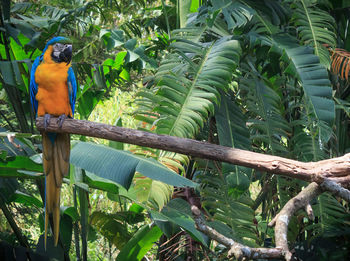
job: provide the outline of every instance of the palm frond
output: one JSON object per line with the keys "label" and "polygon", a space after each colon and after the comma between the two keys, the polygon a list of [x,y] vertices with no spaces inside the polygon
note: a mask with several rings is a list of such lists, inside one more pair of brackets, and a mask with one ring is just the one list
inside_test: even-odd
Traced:
{"label": "palm frond", "polygon": [[306,229],[314,231],[314,235],[312,238],[319,236],[326,237],[338,237],[341,235],[350,235],[350,229],[349,224],[350,216],[349,212],[345,209],[343,205],[336,200],[333,196],[327,193],[324,193],[318,197],[317,203],[312,206],[314,211],[315,216],[318,217],[318,222],[307,227]]}
{"label": "palm frond", "polygon": [[331,125],[333,124],[335,117],[335,104],[332,98],[332,89],[327,70],[321,65],[318,57],[313,54],[313,49],[307,46],[300,46],[291,38],[286,35],[282,36],[274,36],[270,43],[272,47],[271,51],[277,51],[281,55],[281,59],[286,65],[284,73],[298,80],[304,92],[311,111],[315,116],[317,121],[323,121]]}
{"label": "palm frond", "polygon": [[274,25],[267,19],[259,14],[256,14],[252,20],[253,27],[249,30],[252,32],[253,32],[264,35],[271,35],[276,33],[279,31],[278,27]]}
{"label": "palm frond", "polygon": [[335,104],[332,98],[332,88],[328,77],[328,73],[324,67],[320,64],[318,57],[314,55],[309,47],[300,46],[287,39],[280,37],[274,37],[273,40],[283,54],[280,59],[287,65],[284,71],[290,78],[294,82],[293,78],[297,78],[302,89],[293,83],[290,85],[295,96],[295,102],[293,106],[290,106],[289,110],[296,109],[299,113],[298,118],[292,117],[292,123],[294,135],[292,142],[293,152],[298,159],[307,161],[314,160],[319,160],[325,158],[327,153],[327,149],[326,145],[333,134],[331,127],[335,119]]}
{"label": "palm frond", "polygon": [[194,42],[198,42],[201,41],[204,33],[208,28],[208,26],[206,25],[197,26],[193,25],[189,25],[184,28],[173,30],[171,35],[173,40],[177,40],[186,39]]}
{"label": "palm frond", "polygon": [[250,112],[248,123],[252,133],[251,138],[255,144],[259,147],[265,148],[275,155],[281,155],[286,154],[286,146],[290,129],[288,122],[283,118],[284,112],[281,106],[282,102],[280,97],[273,88],[269,88],[268,84],[271,84],[268,79],[261,79],[262,76],[256,72],[256,74],[250,73],[240,80],[240,87],[243,92],[242,95],[246,95],[247,107]]}
{"label": "palm frond", "polygon": [[230,92],[227,94],[222,94],[221,98],[221,102],[219,107],[216,111],[215,116],[220,145],[226,146],[234,148],[245,149],[251,149],[251,143],[249,137],[249,131],[246,125],[246,117],[241,110],[237,105],[233,99],[234,94]]}
{"label": "palm frond", "polygon": [[254,15],[249,24],[251,24],[253,27],[246,32],[250,32],[252,31],[264,35],[264,34],[271,35],[276,33],[280,31],[279,25],[283,24],[288,18],[287,12],[283,6],[279,1],[269,0],[263,1],[246,1],[250,6],[254,8],[255,12]]}
{"label": "palm frond", "polygon": [[240,1],[222,0],[214,0],[216,1],[212,1],[212,13],[214,13],[220,11],[223,15],[226,22],[229,30],[246,25],[252,18],[255,13],[255,10],[250,7],[251,6],[245,4]]}
{"label": "palm frond", "polygon": [[[233,100],[233,95],[229,95],[229,94],[221,96],[221,102],[220,107],[216,110],[215,117],[218,136],[220,145],[236,148],[250,150],[251,148],[251,143],[249,135],[249,131],[246,125],[247,119],[241,110]],[[236,198],[241,195],[249,189],[252,171],[252,169],[226,163],[222,163],[222,171],[224,175],[227,175],[226,179],[228,183],[229,187],[228,193]]]}
{"label": "palm frond", "polygon": [[203,125],[207,118],[209,113],[214,111],[214,104],[218,102],[220,89],[225,90],[231,78],[232,72],[238,62],[241,49],[237,41],[224,39],[222,41],[206,44],[196,43],[186,40],[179,40],[172,44],[173,52],[162,61],[155,78],[157,84],[153,89],[140,92],[143,97],[142,105],[149,108],[158,116],[156,120],[157,133],[177,136],[182,137],[193,137]]}
{"label": "palm frond", "polygon": [[335,22],[332,16],[327,12],[317,7],[314,3],[314,1],[304,0],[299,0],[292,4],[293,10],[293,20],[295,24],[300,37],[302,43],[311,45],[314,49],[315,54],[320,57],[320,60],[328,69],[330,64],[330,59],[329,54],[327,50],[322,44],[327,44],[331,46],[336,46]]}
{"label": "palm frond", "polygon": [[350,52],[346,50],[339,48],[337,48],[333,49],[328,46],[328,50],[330,51],[331,55],[331,69],[333,73],[339,75],[340,78],[347,81],[349,80],[350,68]]}
{"label": "palm frond", "polygon": [[230,189],[232,189],[227,179],[228,176],[215,172],[207,172],[204,174],[198,175],[202,185],[201,192],[202,205],[205,209],[213,218],[216,222],[224,223],[229,230],[227,233],[229,233],[233,239],[240,242],[244,242],[250,245],[254,244],[250,239],[257,240],[257,235],[254,226],[253,219],[254,221],[254,212],[251,207],[252,201],[246,194],[242,194],[239,198],[237,198],[229,194]]}
{"label": "palm frond", "polygon": [[[320,120],[316,126],[315,123],[315,119],[313,115],[307,110],[301,112],[300,120],[295,121],[291,124],[294,128],[294,135],[291,140],[293,150],[294,158],[298,159],[298,160],[307,162],[312,161],[316,161],[321,160],[327,158],[328,150],[327,143],[333,134],[332,128],[326,123]],[[304,106],[307,107],[306,101]]]}
{"label": "palm frond", "polygon": [[159,181],[148,178],[139,174],[136,174],[133,181],[134,185],[133,189],[137,199],[140,202],[145,203],[153,209],[157,209],[161,210],[170,200],[173,192],[173,186],[168,185]]}

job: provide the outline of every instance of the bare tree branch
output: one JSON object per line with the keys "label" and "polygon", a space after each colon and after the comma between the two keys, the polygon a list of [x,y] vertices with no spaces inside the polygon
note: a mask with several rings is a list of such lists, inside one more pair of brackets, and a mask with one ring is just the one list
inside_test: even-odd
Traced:
{"label": "bare tree branch", "polygon": [[307,214],[309,219],[313,221],[314,221],[315,218],[311,204],[308,204],[305,206],[305,210]]}
{"label": "bare tree branch", "polygon": [[[222,146],[194,140],[164,135],[159,135],[147,132],[82,120],[66,119],[63,124],[62,128],[58,128],[57,118],[52,118],[46,131],[77,134],[122,142],[165,150],[202,158],[226,162],[259,170],[303,180],[310,182],[315,181],[320,184],[323,182],[324,178],[331,177],[335,179],[342,178],[350,174],[350,153],[341,157],[315,162],[306,163],[275,156],[237,149]],[[37,128],[41,131],[44,131],[43,118],[39,117],[36,121]]]}
{"label": "bare tree branch", "polygon": [[287,261],[291,260],[292,256],[291,252],[289,251],[287,238],[288,226],[289,222],[291,218],[300,208],[304,208],[309,205],[309,202],[323,192],[320,187],[316,182],[311,183],[296,196],[287,202],[282,209],[274,218],[269,224],[269,226],[275,226],[275,237],[276,247],[283,249],[284,256]]}
{"label": "bare tree branch", "polygon": [[218,232],[214,229],[206,225],[205,221],[201,215],[201,213],[197,206],[192,205],[191,209],[195,220],[196,225],[198,230],[202,232],[214,240],[226,246],[229,250],[229,256],[235,256],[235,258],[239,260],[260,259],[268,259],[283,258],[283,253],[282,249],[278,248],[252,248],[234,241],[234,240],[223,235]]}
{"label": "bare tree branch", "polygon": [[285,258],[287,261],[291,260],[292,255],[288,247],[287,235],[288,229],[288,225],[291,218],[299,209],[304,208],[308,215],[308,217],[312,220],[314,219],[314,215],[311,206],[309,202],[314,198],[321,194],[324,191],[329,191],[337,196],[338,196],[349,202],[350,200],[350,191],[344,188],[337,183],[329,179],[325,179],[319,186],[316,182],[311,183],[296,196],[288,201],[282,209],[272,220],[269,224],[269,226],[275,226],[275,235],[276,247],[280,247],[283,251]]}
{"label": "bare tree branch", "polygon": [[349,190],[344,188],[340,185],[332,180],[327,179],[320,185],[322,189],[326,191],[330,191],[333,194],[340,197],[349,202],[350,202],[350,192]]}

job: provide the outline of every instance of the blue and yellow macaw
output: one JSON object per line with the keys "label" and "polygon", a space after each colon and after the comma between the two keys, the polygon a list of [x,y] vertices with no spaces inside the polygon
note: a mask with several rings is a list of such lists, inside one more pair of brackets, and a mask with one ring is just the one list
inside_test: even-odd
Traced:
{"label": "blue and yellow macaw", "polygon": [[[72,43],[67,37],[55,37],[47,42],[42,54],[36,58],[31,69],[30,92],[31,102],[36,116],[43,116],[45,131],[50,122],[50,117],[54,116],[58,117],[58,124],[60,128],[67,117],[73,117],[75,105],[77,88],[75,76],[71,66],[72,52]],[[46,248],[47,230],[50,215],[52,213],[54,229],[53,233],[55,246],[57,245],[59,234],[60,204],[60,193],[63,177],[68,174],[69,170],[70,146],[70,134],[47,132],[42,132],[43,158],[43,162],[44,172],[46,176],[45,181],[45,246]]]}

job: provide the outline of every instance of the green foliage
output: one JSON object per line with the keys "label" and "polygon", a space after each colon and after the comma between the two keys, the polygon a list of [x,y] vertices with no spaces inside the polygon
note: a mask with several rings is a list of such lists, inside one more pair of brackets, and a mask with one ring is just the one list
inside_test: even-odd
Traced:
{"label": "green foliage", "polygon": [[13,193],[9,199],[9,202],[14,202],[23,204],[29,206],[34,206],[40,208],[44,207],[43,206],[42,202],[38,199],[37,198],[22,192],[18,191],[17,190],[14,194]]}
{"label": "green foliage", "polygon": [[194,239],[200,242],[204,245],[207,245],[202,234],[195,228],[195,223],[191,216],[191,212],[189,204],[185,201],[181,199],[172,199],[167,205],[161,212],[151,211],[151,218],[157,222],[164,222],[168,221],[180,227],[190,234]]}
{"label": "green foliage", "polygon": [[202,45],[185,40],[182,41],[178,40],[172,44],[175,53],[167,57],[160,66],[155,79],[157,85],[156,92],[151,92],[145,90],[138,94],[146,98],[142,105],[146,109],[139,112],[140,114],[147,113],[147,109],[152,109],[153,112],[158,115],[157,128],[157,133],[162,134],[174,135],[181,137],[193,137],[202,126],[209,113],[213,113],[214,108],[214,104],[218,102],[219,90],[226,89],[232,72],[239,58],[240,47],[237,41],[223,39],[206,47]]}
{"label": "green foliage", "polygon": [[213,1],[213,7],[211,11],[215,14],[222,13],[227,24],[227,26],[229,30],[246,25],[251,18],[252,18],[254,13],[255,13],[254,9],[251,8],[242,1],[243,2],[237,1],[233,2],[228,0],[220,0],[218,1]]}
{"label": "green foliage", "polygon": [[122,249],[125,244],[131,237],[130,233],[128,231],[126,226],[121,222],[117,219],[118,217],[116,214],[110,215],[104,213],[98,212],[94,212],[91,216],[90,218],[90,222],[93,226],[97,227],[98,231],[111,242],[119,249]]}
{"label": "green foliage", "polygon": [[[254,217],[254,212],[251,208],[253,202],[245,192],[249,186],[249,183],[243,186],[246,189],[242,191],[242,184],[243,177],[245,177],[243,173],[239,172],[225,175],[222,173],[218,174],[214,173],[204,173],[198,177],[203,185],[201,191],[202,205],[206,210],[215,220],[227,225],[231,229],[226,233],[230,233],[233,239],[243,243],[244,238],[257,239],[253,221]],[[238,182],[233,182],[232,179],[238,179]],[[251,244],[252,241],[248,241],[244,243]]]}
{"label": "green foliage", "polygon": [[[48,239],[48,251],[44,252],[43,239],[26,227],[43,227],[44,178],[40,154],[41,146],[35,128],[28,95],[29,74],[33,59],[40,55],[47,40],[56,35],[64,35],[72,38],[74,47],[73,68],[78,79],[77,108],[76,118],[87,119],[164,134],[207,141],[230,147],[286,157],[303,161],[317,161],[349,152],[349,84],[328,72],[331,58],[327,48],[350,48],[348,5],[346,1],[276,0],[254,1],[247,0],[183,1],[41,1],[23,2],[4,0],[0,3],[0,126],[0,180],[1,209],[7,206],[9,215],[1,218],[0,239],[25,244],[7,230],[28,237],[29,245],[41,253],[58,259],[67,258],[86,260],[110,259],[129,260],[156,259],[155,252],[162,248],[153,242],[162,242],[171,253],[170,258],[221,260],[226,248],[216,247],[196,229],[189,203],[202,207],[208,225],[230,238],[255,247],[274,245],[273,231],[267,225],[285,203],[305,186],[304,182],[260,172],[243,167],[191,158],[178,154],[109,141],[109,147],[82,142],[76,143],[72,150],[70,176],[62,187],[61,230],[59,247],[54,248],[52,238]],[[316,221],[309,221],[302,210],[291,220],[288,237],[290,245],[301,259],[312,260],[307,250],[313,248],[317,260],[346,259],[349,246],[349,205],[327,193],[312,201]],[[6,225],[16,219],[18,228]],[[97,143],[108,143],[94,139],[88,139]],[[90,251],[97,248],[103,251]]]}
{"label": "green foliage", "polygon": [[320,57],[320,61],[328,68],[330,67],[330,57],[328,51],[322,44],[327,44],[333,47],[336,45],[336,36],[334,26],[335,22],[333,17],[326,11],[323,10],[315,5],[314,1],[306,0],[299,0],[292,4],[293,10],[293,20],[297,28],[298,32],[300,38],[303,43],[308,44],[314,47],[314,51],[316,55]]}
{"label": "green foliage", "polygon": [[[129,189],[133,177],[135,172],[138,172],[155,180],[161,181],[170,185],[181,187],[188,186],[193,187],[197,184],[175,173],[151,158],[147,159],[124,151],[120,151],[100,145],[95,145],[91,143],[86,143],[80,142],[75,145],[71,152],[71,163],[74,165],[103,177],[111,180],[121,185],[127,189]],[[115,167],[115,161],[121,162],[118,168]]]}
{"label": "green foliage", "polygon": [[140,202],[147,203],[151,206],[156,209],[162,209],[164,205],[166,205],[170,199],[173,191],[173,187],[157,180],[153,180],[145,177],[141,175],[137,174],[134,180],[134,186],[133,188],[136,195],[136,199]]}
{"label": "green foliage", "polygon": [[327,72],[323,66],[319,64],[319,59],[312,54],[312,50],[306,47],[297,47],[292,42],[292,41],[280,38],[274,38],[277,44],[284,52],[281,58],[283,61],[289,63],[287,68],[285,69],[285,73],[293,76],[297,76],[300,81],[308,101],[311,102],[312,109],[316,117],[319,121],[324,121],[332,125],[335,117],[334,106],[334,102],[332,99],[332,90]]}
{"label": "green foliage", "polygon": [[290,130],[288,123],[283,116],[283,108],[281,108],[281,99],[277,92],[274,90],[273,85],[267,77],[261,79],[252,73],[245,76],[240,83],[241,83],[243,95],[245,94],[246,96],[245,102],[252,117],[248,120],[252,133],[251,137],[254,143],[264,144],[264,146],[268,146],[269,150],[274,154],[282,154],[286,152],[285,143],[288,136],[287,134]]}
{"label": "green foliage", "polygon": [[349,221],[350,216],[346,209],[333,197],[329,193],[325,193],[318,197],[318,201],[313,207],[315,214],[320,218],[322,222],[317,222],[319,223],[311,225],[306,229],[314,228],[311,230],[315,233],[315,237],[320,234],[325,237],[329,238],[341,236],[348,236],[350,231],[347,225],[348,219]]}
{"label": "green foliage", "polygon": [[[249,150],[251,146],[248,128],[246,126],[246,119],[244,115],[229,95],[223,95],[220,106],[215,115],[219,144],[224,146],[241,149]],[[228,163],[222,163],[222,171],[225,176],[226,174],[226,181],[229,187],[228,191],[229,195],[237,198],[249,188],[252,170],[248,168],[240,166],[227,164]]]}
{"label": "green foliage", "polygon": [[142,260],[144,256],[147,252],[160,237],[162,234],[161,230],[156,226],[150,227],[149,225],[145,225],[138,230],[135,234],[127,243],[123,248],[119,254],[116,260]]}

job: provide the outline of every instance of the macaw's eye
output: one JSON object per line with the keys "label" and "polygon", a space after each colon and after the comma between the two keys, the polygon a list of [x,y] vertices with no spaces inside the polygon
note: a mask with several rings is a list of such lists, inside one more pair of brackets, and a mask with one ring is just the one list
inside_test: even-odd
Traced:
{"label": "macaw's eye", "polygon": [[64,49],[64,45],[60,43],[56,43],[54,46],[54,48],[58,51],[60,51]]}

